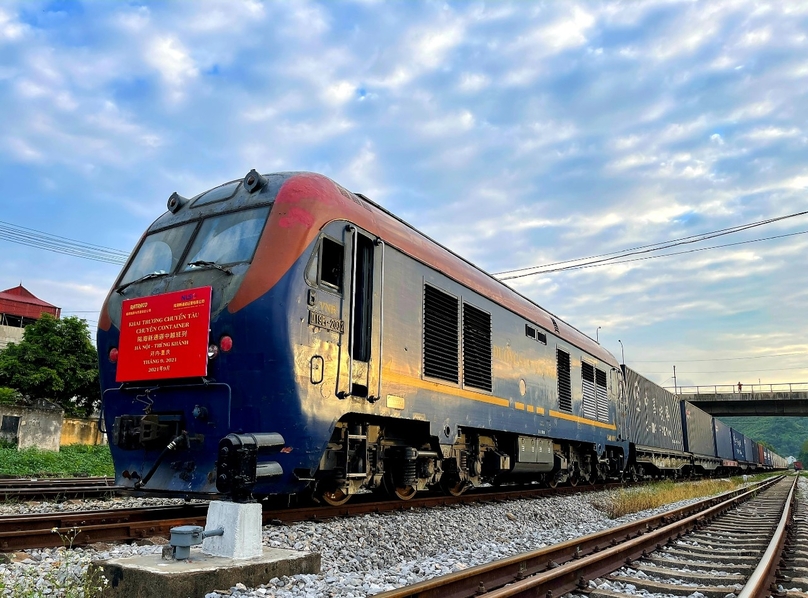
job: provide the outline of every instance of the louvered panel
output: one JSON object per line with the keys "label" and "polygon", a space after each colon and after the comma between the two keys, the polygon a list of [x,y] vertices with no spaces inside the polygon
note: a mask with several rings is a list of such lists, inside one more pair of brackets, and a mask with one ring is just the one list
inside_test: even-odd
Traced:
{"label": "louvered panel", "polygon": [[582,362],[582,387],[583,391],[582,398],[582,411],[583,417],[591,419],[597,419],[598,412],[595,385],[595,369],[590,363]]}
{"label": "louvered panel", "polygon": [[596,372],[596,386],[597,408],[597,420],[604,422],[609,422],[609,402],[607,390],[607,375],[605,371],[597,369]]}
{"label": "louvered panel", "polygon": [[572,412],[571,384],[570,365],[570,358],[569,354],[557,348],[557,368],[558,386],[559,408],[561,411]]}
{"label": "louvered panel", "polygon": [[463,309],[463,376],[464,386],[476,388],[488,391],[492,391],[492,384],[491,315],[464,302]]}
{"label": "louvered panel", "polygon": [[459,333],[458,318],[459,303],[457,298],[440,291],[428,285],[424,285],[424,333],[423,370],[425,376],[436,378],[456,383],[459,381],[458,364]]}

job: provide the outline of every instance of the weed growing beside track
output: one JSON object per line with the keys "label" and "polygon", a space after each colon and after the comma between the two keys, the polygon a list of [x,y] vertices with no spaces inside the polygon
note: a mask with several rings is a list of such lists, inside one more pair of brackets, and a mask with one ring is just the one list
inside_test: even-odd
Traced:
{"label": "weed growing beside track", "polygon": [[[676,482],[668,480],[617,490],[599,499],[594,506],[611,518],[616,518],[629,514],[670,504],[687,499],[706,497],[733,490],[745,484],[743,477],[701,480],[690,482]],[[753,476],[746,476],[748,482],[754,482],[774,474],[760,474]]]}
{"label": "weed growing beside track", "polygon": [[29,477],[114,476],[114,469],[109,449],[106,445],[93,446],[81,445],[62,446],[59,452],[48,451],[32,448],[20,451],[12,447],[0,447],[0,475]]}
{"label": "weed growing beside track", "polygon": [[25,561],[8,566],[18,568],[18,574],[4,579],[3,574],[10,571],[0,571],[0,596],[10,596],[14,598],[100,598],[109,582],[97,567],[92,566],[88,557],[72,549],[73,541],[81,530],[75,527],[62,533],[55,527],[52,532],[59,535],[63,544],[56,552],[56,556],[42,568],[42,563]]}

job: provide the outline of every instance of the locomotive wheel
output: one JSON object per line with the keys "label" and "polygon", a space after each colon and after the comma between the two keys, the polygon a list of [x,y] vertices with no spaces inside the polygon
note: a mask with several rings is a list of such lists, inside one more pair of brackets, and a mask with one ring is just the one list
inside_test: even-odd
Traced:
{"label": "locomotive wheel", "polygon": [[384,477],[384,484],[388,494],[397,498],[400,500],[409,500],[415,496],[417,489],[415,485],[397,485],[393,479],[392,474],[388,472]]}
{"label": "locomotive wheel", "polygon": [[415,496],[417,489],[415,486],[403,486],[394,488],[393,493],[395,497],[401,500],[409,500]]}
{"label": "locomotive wheel", "polygon": [[549,487],[555,489],[558,485],[558,480],[554,475],[552,478],[547,481]]}
{"label": "locomotive wheel", "polygon": [[320,494],[320,498],[326,503],[331,506],[340,506],[346,503],[350,499],[351,495],[339,488],[333,489],[325,490]]}
{"label": "locomotive wheel", "polygon": [[580,478],[578,474],[573,474],[573,475],[569,477],[569,484],[574,487],[578,486],[580,479]]}
{"label": "locomotive wheel", "polygon": [[453,480],[449,482],[443,482],[441,485],[444,491],[448,494],[456,497],[461,495],[467,490],[468,486],[463,481],[459,480]]}

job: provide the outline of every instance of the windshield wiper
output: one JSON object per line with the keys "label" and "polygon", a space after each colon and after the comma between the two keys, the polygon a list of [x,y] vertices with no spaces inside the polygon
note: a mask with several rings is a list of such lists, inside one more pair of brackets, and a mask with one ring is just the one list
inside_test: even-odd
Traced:
{"label": "windshield wiper", "polygon": [[146,280],[163,276],[167,274],[166,272],[152,272],[134,280],[124,284],[117,288],[116,292],[123,295],[125,289],[132,285]]}
{"label": "windshield wiper", "polygon": [[232,272],[231,270],[211,261],[198,260],[187,264],[188,266],[195,267],[214,268],[226,273],[232,276]]}

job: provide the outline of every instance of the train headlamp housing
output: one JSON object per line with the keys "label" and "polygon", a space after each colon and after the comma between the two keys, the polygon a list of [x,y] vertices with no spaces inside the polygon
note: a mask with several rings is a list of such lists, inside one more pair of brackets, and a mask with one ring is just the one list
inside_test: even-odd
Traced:
{"label": "train headlamp housing", "polygon": [[176,192],[174,192],[167,201],[167,208],[171,213],[175,213],[179,211],[182,207],[188,203],[189,199],[180,195]]}
{"label": "train headlamp housing", "polygon": [[218,356],[219,352],[219,348],[216,344],[212,343],[208,346],[207,355],[209,360],[213,360],[214,359]]}

